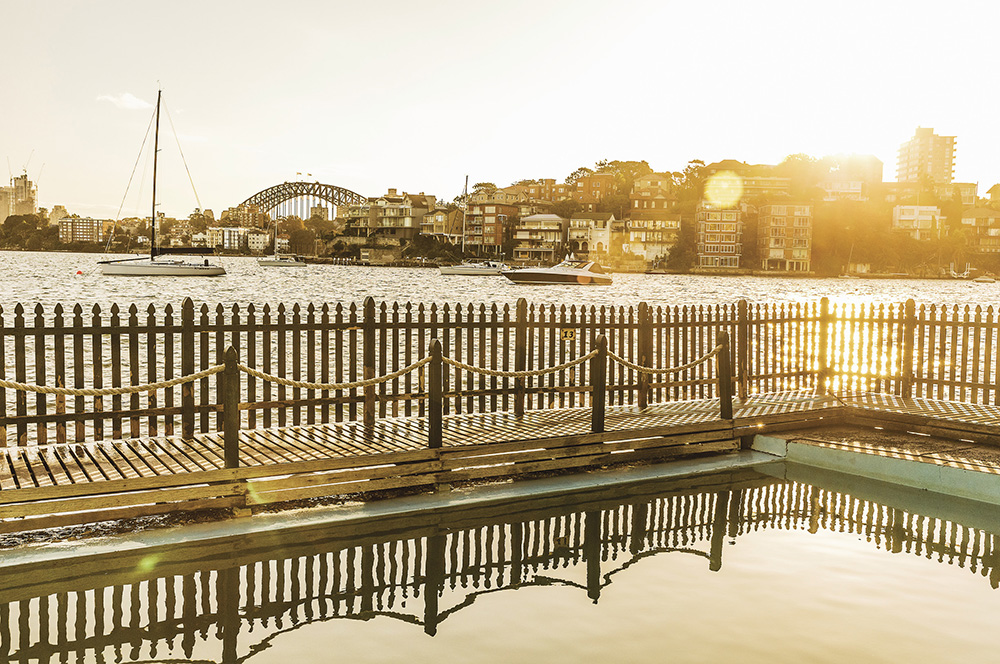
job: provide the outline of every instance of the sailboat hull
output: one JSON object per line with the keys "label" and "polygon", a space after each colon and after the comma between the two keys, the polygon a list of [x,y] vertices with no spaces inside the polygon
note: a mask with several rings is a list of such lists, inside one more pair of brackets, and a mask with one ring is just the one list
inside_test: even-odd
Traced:
{"label": "sailboat hull", "polygon": [[101,263],[102,274],[108,276],[202,276],[206,277],[226,275],[225,269],[219,266],[210,264],[206,261],[202,263],[190,261],[171,259],[163,259],[159,260],[136,260]]}

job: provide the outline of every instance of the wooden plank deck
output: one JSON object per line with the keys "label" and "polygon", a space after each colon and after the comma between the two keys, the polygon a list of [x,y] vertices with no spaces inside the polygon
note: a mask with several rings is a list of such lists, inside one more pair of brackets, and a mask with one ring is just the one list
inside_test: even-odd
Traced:
{"label": "wooden plank deck", "polygon": [[0,520],[0,532],[27,528],[18,518],[43,527],[207,507],[242,507],[300,499],[531,473],[691,454],[731,451],[739,447],[739,437],[759,432],[847,422],[941,433],[965,440],[1000,436],[1000,407],[909,399],[880,394],[858,394],[840,398],[798,391],[755,395],[734,402],[734,419],[720,420],[718,399],[607,408],[604,433],[592,433],[589,407],[528,411],[520,418],[512,412],[444,415],[442,449],[429,449],[426,418],[380,419],[371,427],[355,422],[240,431],[240,469],[225,469],[222,432],[184,440],[179,437],[110,440],[52,445],[0,448],[0,502],[9,518]]}
{"label": "wooden plank deck", "polygon": [[[1,448],[5,464],[0,474],[0,491],[166,475],[224,468],[222,434],[198,435],[188,442],[178,437],[95,441],[90,443]],[[240,463],[247,467],[316,460],[371,456],[427,450],[427,419],[413,417],[378,420],[372,429],[359,422],[243,430],[240,435]],[[453,415],[443,416],[443,448],[451,448],[590,435],[590,408],[565,409],[528,411],[520,419],[511,412]],[[719,422],[717,399],[634,406],[608,407],[605,420],[605,431],[615,433],[635,432],[636,436],[661,435],[668,429]],[[733,407],[736,421],[765,421],[776,416],[840,406],[834,399],[795,392],[754,396]]]}

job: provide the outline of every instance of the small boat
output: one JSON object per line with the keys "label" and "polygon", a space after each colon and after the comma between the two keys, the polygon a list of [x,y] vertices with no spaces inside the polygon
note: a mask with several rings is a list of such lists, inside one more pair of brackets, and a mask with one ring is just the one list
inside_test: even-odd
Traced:
{"label": "small boat", "polygon": [[511,268],[504,263],[497,261],[487,260],[485,261],[475,262],[467,261],[457,265],[447,266],[442,266],[439,268],[441,275],[490,276],[498,275]]}
{"label": "small boat", "polygon": [[505,277],[518,284],[572,284],[595,285],[608,285],[613,282],[612,277],[604,272],[603,268],[595,261],[577,260],[570,257],[552,267],[538,268],[525,268],[501,272]]}
{"label": "small boat", "polygon": [[296,255],[280,255],[276,253],[274,256],[258,259],[258,265],[272,267],[303,267],[307,265],[306,262]]}
{"label": "small boat", "polygon": [[150,252],[149,257],[144,257],[99,261],[103,275],[112,276],[218,276],[227,274],[224,268],[213,264],[207,259],[200,259],[180,257],[176,258],[165,258],[161,256],[170,253],[176,254],[203,253],[193,248],[175,248],[165,249],[157,247],[156,234],[157,225],[156,202],[157,159],[160,109],[162,90],[158,92],[155,116],[155,129],[153,163],[153,177]]}
{"label": "small boat", "polygon": [[996,279],[988,275],[981,275],[971,280],[976,283],[995,283]]}

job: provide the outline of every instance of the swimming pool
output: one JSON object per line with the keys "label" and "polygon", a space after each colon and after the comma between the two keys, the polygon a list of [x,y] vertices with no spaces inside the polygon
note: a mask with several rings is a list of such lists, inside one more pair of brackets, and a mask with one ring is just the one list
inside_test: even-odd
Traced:
{"label": "swimming pool", "polygon": [[57,565],[29,565],[0,585],[0,654],[9,661],[135,661],[288,662],[293,661],[408,662],[659,662],[663,661],[826,662],[950,661],[994,658],[993,626],[1000,617],[999,507],[775,461],[760,467],[574,493],[555,497],[342,525],[274,530],[161,547],[135,547]]}

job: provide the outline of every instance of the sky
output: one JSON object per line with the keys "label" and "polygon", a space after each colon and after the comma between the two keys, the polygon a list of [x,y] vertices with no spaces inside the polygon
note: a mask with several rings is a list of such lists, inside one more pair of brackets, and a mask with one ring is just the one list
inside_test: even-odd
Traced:
{"label": "sky", "polygon": [[180,0],[153,3],[142,0],[0,0],[5,29],[0,37],[0,150],[15,177],[25,171],[38,185],[40,206],[64,205],[71,213],[108,218],[148,215],[151,164],[139,156],[159,87],[167,110],[161,123],[158,210],[182,218],[198,206],[220,212],[279,182],[308,179],[377,197],[389,188],[451,200],[463,190],[464,178],[503,186],[524,178],[564,178],[576,169],[604,159],[645,160],[657,171],[680,171],[692,159],[778,164],[788,154],[872,153],[885,163],[884,180],[894,181],[897,149],[920,125],[957,138],[955,181],[979,182],[981,195],[1000,179],[995,40],[1000,3],[857,0],[824,3],[783,0],[693,2],[689,0],[454,1]]}

